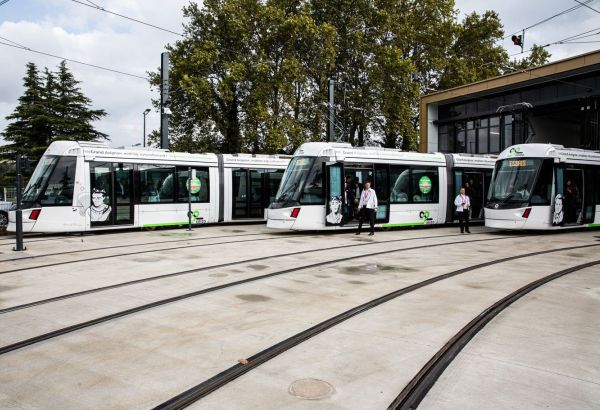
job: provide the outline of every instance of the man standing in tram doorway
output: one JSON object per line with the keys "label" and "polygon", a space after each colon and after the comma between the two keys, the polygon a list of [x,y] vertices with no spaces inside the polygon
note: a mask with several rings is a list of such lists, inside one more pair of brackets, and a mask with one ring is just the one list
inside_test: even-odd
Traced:
{"label": "man standing in tram doorway", "polygon": [[361,232],[363,222],[365,218],[369,218],[370,227],[370,231],[369,236],[374,235],[374,231],[375,217],[378,205],[376,191],[370,188],[371,183],[368,180],[364,185],[364,189],[360,196],[359,209],[359,214],[360,212],[358,231],[355,235],[359,235]]}
{"label": "man standing in tram doorway", "polygon": [[461,234],[465,232],[470,233],[469,226],[469,216],[470,200],[468,195],[466,195],[465,188],[461,186],[459,195],[455,199],[454,204],[456,207],[456,211],[458,214]]}

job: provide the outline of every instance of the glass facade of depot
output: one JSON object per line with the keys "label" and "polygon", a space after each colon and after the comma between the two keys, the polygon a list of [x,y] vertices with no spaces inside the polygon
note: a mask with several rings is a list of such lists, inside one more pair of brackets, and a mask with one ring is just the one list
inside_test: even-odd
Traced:
{"label": "glass facade of depot", "polygon": [[[526,142],[550,142],[578,148],[600,149],[600,128],[598,124],[600,109],[600,66],[584,74],[574,75],[564,75],[560,78],[537,78],[534,84],[513,84],[491,92],[455,98],[449,101],[439,101],[437,108],[437,118],[434,122],[438,130],[438,148],[439,152],[485,154],[497,154],[509,146]],[[523,102],[529,103],[534,107],[527,111],[506,111],[499,113],[497,108]]]}

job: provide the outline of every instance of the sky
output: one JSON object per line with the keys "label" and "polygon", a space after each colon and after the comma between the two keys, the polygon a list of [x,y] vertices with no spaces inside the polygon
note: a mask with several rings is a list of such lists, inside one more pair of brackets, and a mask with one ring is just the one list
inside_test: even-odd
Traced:
{"label": "sky", "polygon": [[[0,42],[6,43],[15,42],[31,49],[112,69],[143,77],[160,66],[160,56],[167,44],[176,42],[179,36],[142,25],[81,4],[74,0],[10,0],[0,6]],[[108,134],[112,147],[129,146],[143,142],[143,110],[151,107],[151,99],[159,97],[156,92],[152,92],[147,80],[67,62],[85,95],[92,99],[93,107],[106,110],[108,115],[94,124],[98,130]],[[456,0],[459,21],[468,13],[495,10],[499,14],[507,35],[528,27],[546,18],[577,5],[576,0]],[[39,67],[55,70],[61,60],[0,44],[2,59],[0,66],[0,131],[9,123],[4,118],[13,112],[23,91],[22,80],[27,62],[33,62]],[[107,10],[140,20],[180,33],[184,22],[182,9],[190,0],[91,0],[97,5]],[[534,43],[549,44],[588,30],[599,29],[590,33],[600,32],[600,0],[592,0],[586,4],[596,10],[583,7],[525,31],[525,50]],[[546,49],[552,53],[551,62],[600,48],[600,42],[575,44],[554,44]],[[146,117],[147,132],[160,127],[160,115],[153,109]],[[508,37],[502,43],[510,54],[520,53]],[[600,34],[581,41],[600,41]],[[513,56],[518,58],[527,54]]]}

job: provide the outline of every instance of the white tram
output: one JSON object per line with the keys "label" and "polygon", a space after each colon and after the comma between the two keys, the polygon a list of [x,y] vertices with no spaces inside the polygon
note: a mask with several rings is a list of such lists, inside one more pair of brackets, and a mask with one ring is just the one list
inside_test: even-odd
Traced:
{"label": "white tram", "polygon": [[600,152],[568,148],[559,145],[539,144],[522,144],[509,147],[499,155],[496,165],[486,204],[485,217],[485,225],[490,228],[548,230],[582,227],[600,227]]}
{"label": "white tram", "polygon": [[[484,202],[496,157],[465,154],[453,154],[404,152],[394,149],[367,147],[354,148],[348,143],[305,143],[295,153],[284,175],[275,200],[269,207],[267,215],[267,226],[271,228],[301,230],[341,229],[358,226],[355,210],[363,183],[369,180],[377,194],[379,204],[376,216],[376,227],[398,227],[448,223],[455,219],[453,201],[461,186],[465,186],[472,198],[472,219],[483,221]],[[351,194],[348,200],[348,187]]]}
{"label": "white tram", "polygon": [[[58,141],[50,145],[39,162],[23,194],[23,232],[72,232],[122,228],[170,226],[186,225],[188,221],[188,167],[192,168],[191,198],[193,224],[264,220],[265,209],[274,198],[284,171],[289,161],[289,157],[245,154],[218,155],[209,153],[193,154],[146,148],[111,149],[105,143]],[[8,231],[15,232],[15,211],[9,213]]]}

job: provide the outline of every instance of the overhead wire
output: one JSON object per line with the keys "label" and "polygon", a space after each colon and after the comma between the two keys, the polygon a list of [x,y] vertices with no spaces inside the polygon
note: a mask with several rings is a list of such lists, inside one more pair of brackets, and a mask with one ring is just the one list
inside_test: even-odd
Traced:
{"label": "overhead wire", "polygon": [[149,78],[142,76],[110,68],[88,63],[77,60],[64,57],[60,56],[54,54],[32,49],[32,48],[22,45],[4,37],[0,37],[8,42],[0,41],[0,44],[11,47],[43,55],[78,64],[95,68],[110,72],[116,73],[140,79],[147,80]]}
{"label": "overhead wire", "polygon": [[185,37],[184,34],[165,28],[137,19],[121,14],[108,10],[88,0],[88,4],[79,0],[70,0],[81,5],[99,10],[122,18],[144,25],[166,32],[182,37]]}
{"label": "overhead wire", "polygon": [[560,12],[556,14],[539,21],[529,26],[513,32],[502,39],[510,38],[513,35],[517,34],[530,29],[536,27],[549,21],[555,18],[563,15],[573,11],[580,8],[593,1],[594,0],[587,0],[584,2],[578,2],[579,4],[571,7]]}
{"label": "overhead wire", "polygon": [[[562,44],[569,44],[570,41],[595,35],[600,34],[600,27],[599,27],[577,34],[573,35],[557,41],[540,46],[540,47],[545,48],[553,45]],[[509,55],[509,57],[512,57],[526,53],[527,53],[533,50],[533,47],[527,50]],[[598,33],[592,34],[588,36],[586,35],[594,31],[598,31]]]}
{"label": "overhead wire", "polygon": [[578,0],[574,0],[574,1],[583,6],[584,6],[589,9],[595,11],[595,12],[600,14],[600,11],[594,8],[593,8],[587,4],[585,3],[583,3]]}

